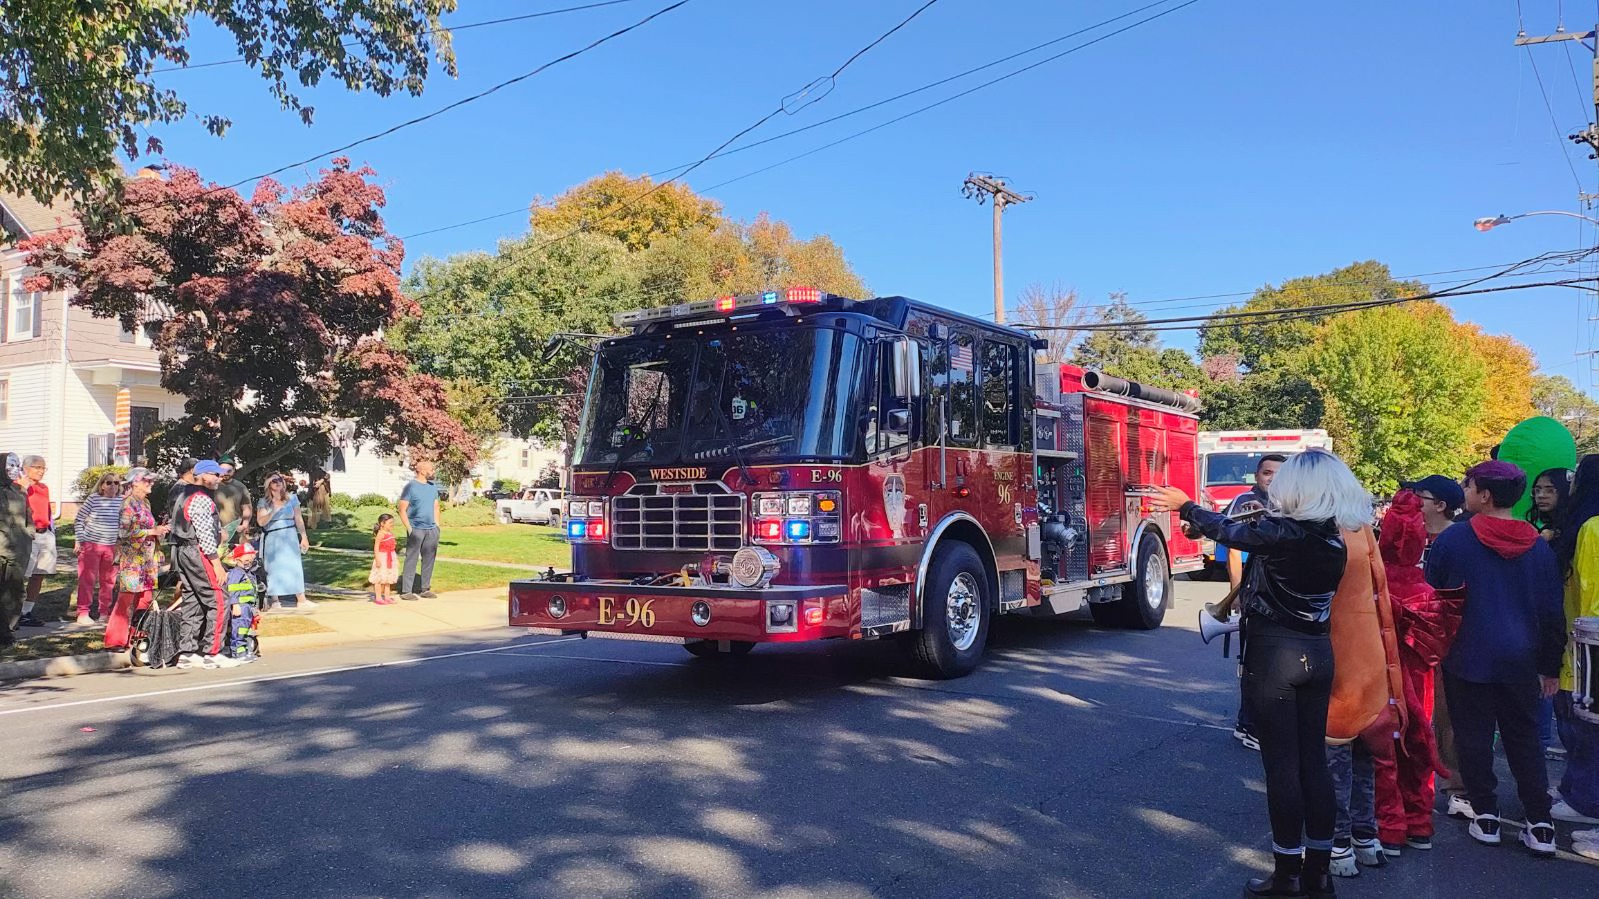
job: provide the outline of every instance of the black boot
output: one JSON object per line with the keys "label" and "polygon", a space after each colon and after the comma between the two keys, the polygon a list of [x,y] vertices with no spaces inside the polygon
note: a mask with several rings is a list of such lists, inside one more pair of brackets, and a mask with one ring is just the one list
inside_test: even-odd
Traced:
{"label": "black boot", "polygon": [[[1252,879],[1246,884],[1245,897],[1301,897],[1305,895],[1302,888],[1300,875],[1303,865],[1302,857],[1298,852],[1287,854],[1274,852],[1273,857],[1275,866],[1273,874],[1269,878]],[[1323,870],[1327,869],[1324,863]]]}
{"label": "black boot", "polygon": [[1302,882],[1306,895],[1315,899],[1334,899],[1335,891],[1332,877],[1329,871],[1331,850],[1306,848],[1304,854]]}

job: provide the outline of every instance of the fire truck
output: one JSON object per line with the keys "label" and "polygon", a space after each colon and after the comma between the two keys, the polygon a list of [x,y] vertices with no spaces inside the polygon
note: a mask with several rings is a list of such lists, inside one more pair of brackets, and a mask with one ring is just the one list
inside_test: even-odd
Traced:
{"label": "fire truck", "polygon": [[[1254,483],[1254,475],[1260,459],[1269,454],[1287,455],[1314,448],[1332,451],[1332,441],[1326,430],[1261,429],[1253,430],[1199,432],[1199,449],[1203,501],[1210,503],[1216,511],[1226,511],[1234,499],[1251,489]],[[1226,563],[1226,549],[1206,541],[1207,564],[1217,569]]]}
{"label": "fire truck", "polygon": [[1172,600],[1172,575],[1202,566],[1202,545],[1182,533],[1174,513],[1152,513],[1147,488],[1170,483],[1198,496],[1196,398],[1069,366],[1034,364],[1034,336],[903,297],[850,300],[802,286],[617,314],[616,325],[631,332],[597,345],[575,446],[564,527],[572,552],[572,572],[511,583],[509,624],[536,632],[674,643],[700,657],[739,655],[759,644],[833,639],[902,641],[930,677],[959,677],[979,664],[995,615],[1058,615],[1087,609],[1102,625],[1157,628]]}

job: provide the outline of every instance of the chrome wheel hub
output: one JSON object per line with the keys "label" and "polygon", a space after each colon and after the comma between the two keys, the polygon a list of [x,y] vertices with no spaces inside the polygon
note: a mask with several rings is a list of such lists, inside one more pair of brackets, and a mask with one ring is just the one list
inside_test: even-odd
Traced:
{"label": "chrome wheel hub", "polygon": [[959,651],[965,651],[975,643],[981,619],[980,596],[975,579],[968,572],[960,572],[951,582],[946,599],[947,631],[952,644]]}

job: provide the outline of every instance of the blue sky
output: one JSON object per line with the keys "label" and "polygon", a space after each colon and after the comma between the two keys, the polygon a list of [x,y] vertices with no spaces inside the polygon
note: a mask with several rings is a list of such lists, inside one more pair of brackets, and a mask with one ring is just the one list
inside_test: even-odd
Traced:
{"label": "blue sky", "polygon": [[[1592,116],[1591,53],[1574,43],[1523,50],[1512,45],[1519,24],[1515,0],[1455,0],[1448,5],[1358,1],[1329,4],[1202,0],[1194,5],[958,101],[801,160],[711,191],[737,219],[768,211],[804,234],[831,234],[876,294],[906,294],[978,314],[991,310],[990,213],[960,195],[969,170],[995,171],[1038,199],[1006,213],[1006,287],[1011,296],[1032,281],[1075,286],[1091,304],[1120,289],[1153,317],[1199,313],[1215,301],[1173,299],[1238,292],[1374,257],[1402,276],[1479,267],[1599,242],[1592,227],[1560,216],[1526,219],[1481,235],[1470,227],[1479,215],[1578,209],[1577,187],[1599,193],[1599,166],[1563,138]],[[701,156],[908,14],[923,0],[696,0],[550,72],[351,152],[388,187],[390,229],[402,236],[512,209],[608,169],[651,172]],[[433,77],[424,96],[380,98],[329,87],[305,93],[317,110],[314,128],[278,108],[252,70],[232,65],[164,76],[199,111],[229,114],[235,126],[221,141],[188,124],[159,129],[169,159],[228,183],[328,149],[481,90],[645,16],[669,0],[636,0],[605,8],[468,31],[456,36],[459,78]],[[827,97],[752,134],[767,137],[915,87],[1143,6],[1151,0],[942,0],[847,70]],[[1456,299],[1456,314],[1530,345],[1544,368],[1594,392],[1595,377],[1575,352],[1599,346],[1594,300],[1574,290],[1552,288]],[[868,127],[1031,61],[1034,56],[855,117],[705,165],[687,180],[702,189]],[[409,259],[486,248],[527,228],[524,214],[409,240]],[[461,0],[457,24],[579,4],[583,0]],[[1554,31],[1560,2],[1521,0],[1528,33]],[[192,49],[195,63],[235,55],[232,46],[202,28]],[[1568,29],[1592,28],[1599,5],[1565,2]],[[1426,277],[1435,285],[1484,272]],[[1559,133],[1533,73],[1535,59]],[[1166,338],[1191,348],[1191,332]]]}

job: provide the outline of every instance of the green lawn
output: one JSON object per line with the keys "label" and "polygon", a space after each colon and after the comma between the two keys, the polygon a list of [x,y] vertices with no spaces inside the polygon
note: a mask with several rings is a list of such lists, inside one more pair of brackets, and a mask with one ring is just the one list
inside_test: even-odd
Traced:
{"label": "green lawn", "polygon": [[[445,511],[439,551],[441,557],[517,564],[542,569],[549,566],[564,568],[570,565],[570,549],[557,528],[525,524],[482,524],[470,525],[452,524],[450,510]],[[370,551],[373,543],[372,528],[382,508],[363,508],[348,513],[347,525],[312,531],[310,536],[313,546]],[[404,536],[397,531],[403,551]]]}
{"label": "green lawn", "polygon": [[[313,551],[303,560],[306,582],[339,588],[363,590],[368,588],[367,581],[371,561],[367,556]],[[435,566],[432,587],[437,592],[509,585],[510,581],[531,575],[536,570],[530,567],[525,571],[501,566],[439,561]]]}

